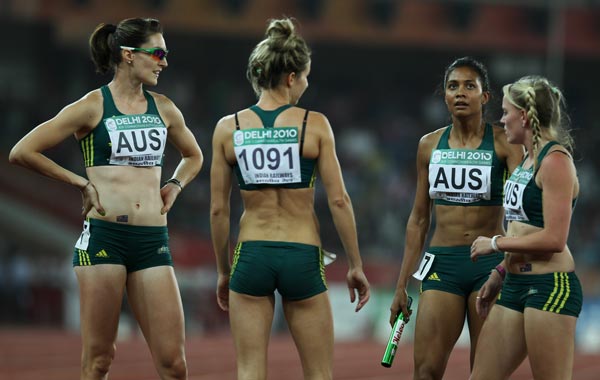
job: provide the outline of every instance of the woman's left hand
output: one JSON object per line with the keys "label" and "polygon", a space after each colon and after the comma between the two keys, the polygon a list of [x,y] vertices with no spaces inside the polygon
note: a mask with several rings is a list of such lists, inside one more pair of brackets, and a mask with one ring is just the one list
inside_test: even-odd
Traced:
{"label": "woman's left hand", "polygon": [[161,197],[163,202],[163,206],[161,210],[161,214],[163,215],[169,212],[175,201],[177,197],[182,190],[180,187],[172,183],[166,183],[160,190]]}
{"label": "woman's left hand", "polygon": [[484,236],[479,236],[474,241],[471,246],[471,252],[470,256],[472,261],[476,261],[479,256],[490,254],[495,252],[491,244],[492,239]]}

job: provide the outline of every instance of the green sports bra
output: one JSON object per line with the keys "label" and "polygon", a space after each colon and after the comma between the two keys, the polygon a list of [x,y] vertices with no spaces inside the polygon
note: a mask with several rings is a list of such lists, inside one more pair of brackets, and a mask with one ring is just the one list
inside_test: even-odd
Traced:
{"label": "green sports bra", "polygon": [[121,166],[139,166],[143,167],[156,166],[162,166],[163,159],[167,138],[167,129],[157,109],[154,99],[148,92],[144,90],[144,95],[147,101],[147,111],[143,114],[136,114],[128,115],[122,114],[116,107],[110,89],[106,85],[101,87],[101,92],[103,96],[103,116],[98,125],[87,135],[78,142],[83,155],[85,167],[112,165]]}
{"label": "green sports bra", "polygon": [[506,164],[499,159],[495,150],[493,128],[490,124],[486,124],[481,144],[477,149],[453,149],[449,147],[448,141],[452,125],[448,126],[441,136],[437,146],[432,153],[429,165],[429,194],[435,205],[486,206],[502,206],[502,199],[503,184],[508,172]]}
{"label": "green sports bra", "polygon": [[[503,205],[505,209],[505,217],[507,221],[519,221],[531,225],[539,227],[544,227],[543,209],[543,192],[534,181],[542,161],[546,156],[550,148],[555,145],[560,145],[555,141],[549,141],[542,149],[539,153],[537,160],[538,164],[535,170],[531,167],[525,170],[522,166],[525,160],[518,166],[506,182],[504,190],[505,195]],[[577,199],[572,200],[572,206],[574,209]],[[558,152],[565,154],[562,150]]]}
{"label": "green sports bra", "polygon": [[237,112],[235,116],[236,130],[233,135],[234,148],[236,156],[236,161],[233,168],[238,180],[239,187],[243,190],[259,190],[265,188],[284,188],[288,189],[303,188],[313,188],[316,178],[316,159],[310,159],[302,157],[307,118],[310,111],[306,110],[300,132],[297,127],[280,127],[274,128],[274,122],[278,115],[293,105],[284,105],[274,110],[266,111],[255,105],[248,108],[258,115],[263,124],[263,128],[240,129]]}

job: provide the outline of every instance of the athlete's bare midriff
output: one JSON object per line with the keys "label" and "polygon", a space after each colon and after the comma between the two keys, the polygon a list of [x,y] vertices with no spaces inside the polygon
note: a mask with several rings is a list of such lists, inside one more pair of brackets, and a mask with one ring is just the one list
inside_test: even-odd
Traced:
{"label": "athlete's bare midriff", "polygon": [[163,226],[167,224],[166,215],[160,215],[163,204],[160,193],[161,167],[99,166],[87,168],[87,175],[98,191],[100,202],[105,209],[106,215],[102,216],[92,209],[87,217],[125,224],[144,226]]}
{"label": "athlete's bare midriff", "polygon": [[462,246],[466,245],[470,246],[475,239],[479,236],[492,236],[504,233],[502,222],[503,218],[503,210],[502,206],[458,206],[436,205],[435,209],[436,227],[430,245],[433,246]]}
{"label": "athlete's bare midriff", "polygon": [[[574,271],[575,267],[573,258],[569,249],[566,245],[562,252],[554,252],[532,254],[527,254],[510,252],[506,252],[506,256],[507,270],[512,273],[527,274],[538,274],[556,272],[567,272]],[[508,225],[506,237],[514,237],[525,236],[542,230],[542,228],[517,221],[511,221]]]}
{"label": "athlete's bare midriff", "polygon": [[314,188],[300,189],[267,188],[253,191],[241,191],[244,207],[244,211],[240,221],[240,231],[238,241],[262,240],[295,242],[319,246],[321,245],[319,234],[319,225],[314,210]]}

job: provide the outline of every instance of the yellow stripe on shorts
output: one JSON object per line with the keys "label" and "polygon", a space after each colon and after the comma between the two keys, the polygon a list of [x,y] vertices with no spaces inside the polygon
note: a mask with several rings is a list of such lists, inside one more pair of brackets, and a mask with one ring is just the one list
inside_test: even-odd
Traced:
{"label": "yellow stripe on shorts", "polygon": [[570,286],[567,274],[565,273],[554,273],[554,288],[548,299],[545,304],[542,310],[557,313],[563,308],[570,294]]}
{"label": "yellow stripe on shorts", "polygon": [[231,278],[234,272],[239,259],[239,257],[242,245],[242,242],[239,242],[236,246],[234,250],[234,254],[232,262],[232,265],[230,273],[230,278]]}
{"label": "yellow stripe on shorts", "polygon": [[91,262],[87,251],[79,249],[78,248],[79,264],[81,266],[90,266],[91,264]]}

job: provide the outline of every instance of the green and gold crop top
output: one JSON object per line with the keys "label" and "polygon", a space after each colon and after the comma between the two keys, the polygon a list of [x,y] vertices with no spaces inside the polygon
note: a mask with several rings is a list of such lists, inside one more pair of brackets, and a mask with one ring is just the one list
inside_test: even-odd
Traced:
{"label": "green and gold crop top", "polygon": [[87,135],[79,141],[84,160],[85,167],[110,165],[127,166],[162,166],[164,151],[167,139],[167,129],[159,113],[153,98],[145,89],[144,94],[148,104],[146,113],[142,114],[124,115],[116,108],[110,89],[106,85],[101,87],[103,98],[103,116],[98,125]]}
{"label": "green and gold crop top", "polygon": [[[549,141],[542,149],[539,153],[537,160],[538,164],[534,172],[533,166],[528,169],[523,169],[523,164],[525,160],[516,168],[510,177],[506,182],[504,190],[504,201],[505,217],[507,221],[518,221],[527,224],[539,227],[544,227],[543,208],[543,192],[535,182],[535,177],[538,171],[542,161],[552,146],[560,144],[555,141]],[[572,202],[573,209],[576,203],[577,197]],[[560,153],[567,154],[563,151],[559,150]]]}
{"label": "green and gold crop top", "polygon": [[274,122],[278,115],[293,105],[285,105],[274,110],[266,111],[255,105],[248,108],[258,115],[263,124],[264,128],[240,129],[237,113],[235,114],[236,130],[233,134],[233,143],[236,159],[233,166],[241,190],[259,190],[265,188],[284,188],[288,189],[301,188],[313,188],[316,177],[316,159],[310,159],[302,157],[307,118],[309,111],[305,113],[301,131],[296,127],[280,127],[274,128]]}
{"label": "green and gold crop top", "polygon": [[494,145],[494,138],[493,127],[486,123],[481,144],[477,149],[453,149],[449,147],[448,141],[452,125],[448,126],[441,136],[437,146],[432,152],[429,167],[429,194],[435,205],[488,206],[498,206],[502,205],[503,182],[507,175],[507,167],[497,156]]}

